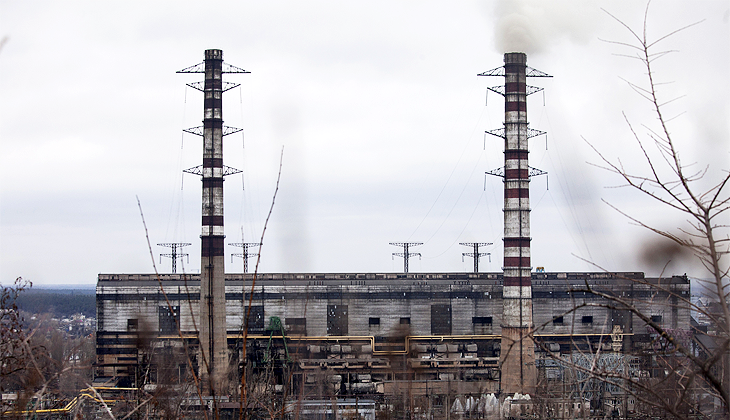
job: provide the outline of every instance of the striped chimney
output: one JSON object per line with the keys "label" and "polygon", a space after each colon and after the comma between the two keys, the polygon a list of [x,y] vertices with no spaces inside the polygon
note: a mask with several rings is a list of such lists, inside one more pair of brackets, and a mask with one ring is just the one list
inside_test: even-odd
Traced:
{"label": "striped chimney", "polygon": [[508,53],[504,55],[505,83],[505,129],[504,207],[503,317],[502,322],[501,365],[502,390],[509,394],[516,392],[534,394],[536,382],[534,343],[527,337],[533,328],[532,311],[530,248],[530,209],[529,202],[528,131],[526,93],[526,55],[522,53]]}
{"label": "striped chimney", "polygon": [[[222,382],[227,377],[228,355],[225,305],[224,248],[223,159],[222,80],[223,55],[221,50],[205,50],[204,110],[203,131],[202,201],[200,312],[200,346],[202,359],[199,363],[205,385],[210,385],[213,395],[220,394]],[[205,382],[207,374],[211,375]]]}
{"label": "striped chimney", "polygon": [[223,51],[216,49],[205,50],[204,62],[177,72],[180,73],[205,73],[204,82],[189,83],[188,86],[204,92],[204,113],[203,126],[183,130],[203,137],[203,165],[183,171],[202,176],[202,209],[200,299],[199,340],[200,344],[199,365],[201,381],[207,393],[213,396],[227,394],[228,358],[225,301],[224,216],[223,183],[224,177],[241,171],[223,165],[223,136],[242,130],[231,127],[223,126],[222,111],[222,93],[239,85],[222,81],[223,73],[250,73],[242,69],[223,62]]}
{"label": "striped chimney", "polygon": [[505,85],[488,89],[505,96],[505,113],[504,128],[486,132],[504,138],[505,168],[486,173],[503,177],[504,185],[504,235],[502,336],[500,358],[502,391],[506,394],[534,394],[536,386],[536,375],[534,343],[530,337],[533,329],[531,280],[529,183],[531,176],[546,173],[528,166],[529,145],[528,138],[545,133],[530,129],[527,120],[527,96],[543,89],[526,85],[526,77],[551,77],[546,74],[528,67],[525,53],[514,52],[504,54],[504,66],[478,75],[483,76],[505,76]]}

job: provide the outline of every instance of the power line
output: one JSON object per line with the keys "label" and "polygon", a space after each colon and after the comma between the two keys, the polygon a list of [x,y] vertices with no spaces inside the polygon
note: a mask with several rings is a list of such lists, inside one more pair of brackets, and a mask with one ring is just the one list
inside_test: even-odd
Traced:
{"label": "power line", "polygon": [[473,247],[473,253],[462,253],[462,261],[465,256],[469,257],[473,257],[474,261],[474,273],[479,273],[479,261],[480,257],[485,256],[489,256],[489,261],[491,262],[491,253],[479,253],[479,246],[486,246],[493,245],[493,243],[477,243],[479,242],[472,243],[468,242],[466,243],[460,243],[460,245],[466,246]]}
{"label": "power line", "polygon": [[408,262],[410,257],[415,256],[421,257],[421,253],[414,253],[409,251],[409,246],[418,246],[424,244],[417,242],[404,242],[402,243],[390,243],[390,245],[403,247],[404,251],[403,253],[392,253],[392,256],[398,256],[404,258],[404,272],[408,274],[408,266],[409,268]]}
{"label": "power line", "polygon": [[248,273],[248,260],[249,258],[258,256],[260,254],[256,253],[249,252],[249,249],[257,247],[261,245],[260,243],[229,243],[229,245],[238,247],[243,248],[243,253],[237,253],[231,254],[231,260],[233,263],[233,257],[239,257],[243,259],[244,263],[244,273]]}
{"label": "power line", "polygon": [[167,247],[171,248],[171,253],[167,254],[160,254],[160,263],[162,257],[167,257],[171,258],[172,262],[172,274],[176,273],[176,263],[178,258],[187,257],[189,263],[189,254],[185,253],[178,253],[178,249],[182,249],[185,246],[191,245],[191,243],[159,243],[156,245],[160,246]]}

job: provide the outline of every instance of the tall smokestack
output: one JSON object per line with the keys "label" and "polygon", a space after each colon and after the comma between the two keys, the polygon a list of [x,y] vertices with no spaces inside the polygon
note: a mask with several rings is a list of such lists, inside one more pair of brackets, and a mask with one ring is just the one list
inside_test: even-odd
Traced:
{"label": "tall smokestack", "polygon": [[508,53],[504,55],[505,71],[505,127],[504,212],[503,318],[501,348],[501,374],[503,391],[510,394],[516,392],[534,394],[536,383],[534,344],[528,336],[534,326],[532,319],[531,271],[530,254],[530,226],[528,146],[526,92],[526,53]]}
{"label": "tall smokestack", "polygon": [[225,303],[224,256],[223,147],[222,140],[223,125],[222,114],[222,73],[223,55],[221,50],[205,50],[205,62],[203,140],[202,205],[200,312],[200,345],[203,368],[203,373],[210,374],[209,378],[202,379],[210,384],[214,395],[219,394],[223,378],[227,377],[228,360]]}
{"label": "tall smokestack", "polygon": [[199,340],[200,344],[199,365],[201,381],[207,393],[212,396],[221,395],[227,392],[226,383],[228,372],[228,355],[225,302],[224,213],[223,188],[224,175],[241,172],[223,165],[223,136],[241,130],[223,126],[222,111],[222,92],[239,85],[223,82],[222,73],[249,73],[244,70],[224,63],[222,50],[212,49],[205,51],[204,62],[178,72],[179,73],[205,73],[204,84],[196,83],[188,85],[204,92],[204,115],[203,126],[184,131],[203,136],[203,166],[184,171],[202,176],[202,221],[201,244],[200,299]]}
{"label": "tall smokestack", "polygon": [[506,394],[534,394],[537,380],[535,361],[534,343],[530,336],[534,327],[532,317],[531,271],[530,250],[530,219],[529,188],[530,176],[545,173],[528,166],[529,138],[544,133],[528,128],[526,96],[543,89],[526,86],[526,76],[550,77],[546,74],[526,66],[526,53],[513,52],[504,54],[504,67],[480,74],[480,76],[505,76],[505,85],[489,89],[505,96],[505,117],[503,129],[487,132],[504,139],[505,164],[503,170],[487,172],[504,178],[504,237],[502,334],[500,358],[502,391]]}

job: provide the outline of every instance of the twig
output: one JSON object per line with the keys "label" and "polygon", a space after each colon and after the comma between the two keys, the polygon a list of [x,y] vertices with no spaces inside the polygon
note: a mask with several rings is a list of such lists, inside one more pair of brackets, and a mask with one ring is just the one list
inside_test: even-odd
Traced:
{"label": "twig", "polygon": [[[243,335],[242,353],[243,365],[241,375],[241,389],[242,397],[239,404],[239,418],[244,420],[244,408],[247,404],[246,373],[246,361],[247,341],[249,322],[255,287],[262,251],[263,241],[271,214],[272,214],[279,187],[283,163],[283,158],[284,148],[283,145],[280,154],[280,159],[277,179],[274,192],[272,197],[272,201],[260,236],[259,249],[253,277],[246,316],[243,323],[244,328]],[[242,291],[245,297],[245,290]]]}
{"label": "twig", "polygon": [[[173,313],[173,308],[164,289],[160,276],[156,267],[154,255],[152,250],[148,232],[140,200],[138,196],[136,196],[137,201],[148,247],[153,267],[158,283],[161,292],[170,312]],[[204,405],[201,386],[190,357],[187,357],[188,365],[192,373],[200,403]],[[184,339],[177,318],[173,317],[176,325],[177,332],[182,344],[184,345]],[[201,352],[205,367],[208,368],[207,361],[204,356],[204,352]],[[206,420],[208,420],[208,415],[207,410],[203,410],[204,415]]]}

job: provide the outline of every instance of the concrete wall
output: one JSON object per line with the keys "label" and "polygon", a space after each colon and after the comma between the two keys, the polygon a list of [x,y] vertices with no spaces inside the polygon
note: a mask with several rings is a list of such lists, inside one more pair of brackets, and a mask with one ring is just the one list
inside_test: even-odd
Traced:
{"label": "concrete wall", "polygon": [[[371,376],[371,385],[353,385],[373,388],[400,378],[429,381],[458,381],[464,388],[492,392],[500,388],[499,357],[503,307],[501,273],[313,274],[258,274],[252,305],[264,312],[257,328],[250,324],[249,334],[256,337],[248,341],[249,353],[266,348],[269,334],[265,329],[271,317],[279,317],[287,329],[289,352],[298,360],[303,380],[318,372],[335,377],[362,371]],[[689,331],[690,312],[682,297],[689,297],[689,282],[686,278],[645,279],[641,273],[624,273],[613,278],[604,273],[533,273],[533,311],[538,360],[550,352],[569,353],[574,349],[612,351],[614,325],[619,325],[626,335],[619,338],[623,352],[638,349],[651,343],[652,337],[645,324],[637,315],[602,307],[609,301],[594,294],[581,292],[587,286],[599,292],[612,294],[635,306],[643,313],[654,317],[661,327]],[[101,274],[97,287],[98,330],[97,335],[97,376],[133,376],[136,364],[143,358],[145,340],[163,336],[165,340],[180,340],[176,333],[159,334],[160,307],[167,308],[156,275]],[[193,348],[197,345],[197,335],[193,320],[198,321],[199,282],[196,275],[186,277],[179,274],[159,276],[171,305],[178,308],[183,341]],[[234,348],[251,295],[253,275],[227,274],[226,279],[226,324],[229,348]],[[431,315],[449,317],[451,324],[451,334],[434,334]],[[336,337],[328,332],[328,325],[347,330],[346,337]],[[132,319],[138,320],[136,329],[130,330],[129,326]],[[306,325],[291,324],[305,318]],[[319,380],[312,380],[311,387],[319,386]],[[339,382],[330,385],[339,390]],[[562,323],[553,321],[562,316]]]}
{"label": "concrete wall", "polygon": [[[288,318],[306,318],[306,333],[310,336],[327,336],[327,305],[347,305],[347,335],[360,336],[386,336],[402,334],[406,325],[410,336],[431,336],[431,305],[451,305],[452,335],[487,334],[501,334],[502,296],[501,273],[466,274],[462,273],[429,274],[404,274],[332,274],[330,279],[318,279],[319,274],[259,274],[253,298],[253,306],[263,305],[266,326],[273,315],[284,321]],[[689,282],[679,277],[671,279],[590,279],[591,275],[600,275],[604,273],[571,274],[572,279],[558,277],[562,273],[542,274],[550,278],[533,280],[533,315],[536,334],[608,334],[616,323],[611,310],[600,306],[608,301],[594,294],[572,291],[585,289],[585,280],[596,291],[614,294],[637,308],[641,313],[653,316],[662,327],[673,329],[689,329],[689,306],[681,300],[689,297]],[[159,307],[167,307],[162,290],[167,294],[170,305],[179,307],[181,331],[193,333],[198,319],[199,279],[193,274],[185,282],[180,275],[161,275],[162,288],[153,275],[100,275],[97,290],[98,331],[107,332],[127,332],[129,319],[139,319],[139,329],[159,333],[158,315]],[[226,275],[226,323],[228,332],[240,331],[244,313],[249,301],[252,275]],[[624,321],[625,328],[637,334],[646,334],[647,324],[634,313]],[[492,324],[473,324],[474,317],[492,317]],[[401,318],[409,318],[411,324],[401,324]],[[370,324],[370,318],[378,318],[379,324]],[[641,277],[634,273],[627,273],[626,277]],[[584,317],[592,317],[592,322],[585,322]],[[374,276],[361,281],[357,277]],[[553,322],[562,315],[562,323]]]}

